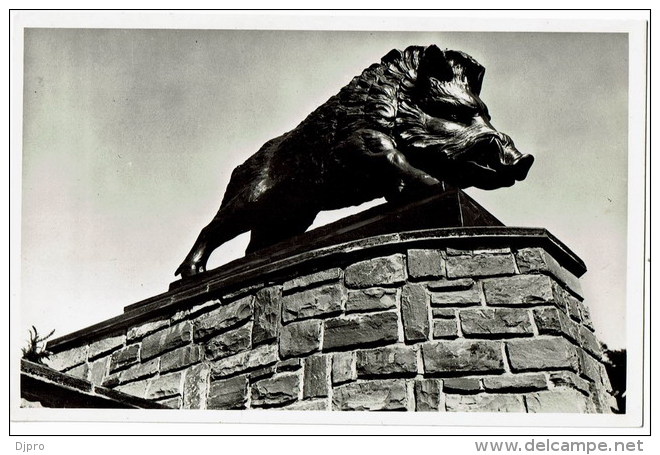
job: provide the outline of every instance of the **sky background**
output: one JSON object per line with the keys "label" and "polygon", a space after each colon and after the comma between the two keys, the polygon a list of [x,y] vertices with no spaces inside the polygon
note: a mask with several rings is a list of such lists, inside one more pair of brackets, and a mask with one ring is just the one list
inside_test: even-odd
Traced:
{"label": "sky background", "polygon": [[[21,331],[33,324],[44,334],[54,328],[58,337],[120,314],[125,306],[165,291],[200,230],[216,213],[232,170],[260,148],[263,143],[291,129],[368,66],[393,48],[432,44],[469,53],[486,68],[481,98],[488,106],[495,127],[511,136],[521,152],[534,154],[536,160],[526,180],[510,188],[493,191],[467,190],[470,195],[508,226],[545,227],[583,259],[589,270],[581,280],[599,338],[613,348],[625,347],[628,121],[628,42],[626,34],[522,33],[338,32],[164,30],[25,29],[21,261]],[[208,266],[214,267],[242,255],[248,235],[215,251]],[[337,217],[324,216],[317,224]]]}

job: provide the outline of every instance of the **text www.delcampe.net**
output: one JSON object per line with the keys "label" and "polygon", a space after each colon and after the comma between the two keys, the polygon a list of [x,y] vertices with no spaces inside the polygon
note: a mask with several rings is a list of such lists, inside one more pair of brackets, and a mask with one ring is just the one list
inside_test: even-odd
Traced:
{"label": "text www.delcampe.net", "polygon": [[532,439],[527,441],[475,441],[476,452],[578,452],[588,454],[594,452],[630,452],[643,451],[643,444],[642,440],[624,442],[620,441],[612,442],[600,441],[602,442],[586,441],[564,441],[545,439],[541,440],[537,439]]}

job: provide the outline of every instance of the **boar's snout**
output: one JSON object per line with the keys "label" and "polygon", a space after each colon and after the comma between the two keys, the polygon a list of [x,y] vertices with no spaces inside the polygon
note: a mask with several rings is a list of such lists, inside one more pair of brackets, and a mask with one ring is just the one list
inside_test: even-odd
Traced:
{"label": "boar's snout", "polygon": [[501,171],[515,179],[517,182],[525,179],[534,161],[534,157],[529,154],[523,154],[518,151],[510,137],[503,133],[499,133],[490,140],[497,147],[499,161],[501,166]]}
{"label": "boar's snout", "polygon": [[509,136],[495,131],[475,141],[474,145],[457,157],[457,164],[460,168],[459,177],[449,178],[462,187],[474,186],[483,189],[494,189],[513,185],[516,181],[520,181],[525,179],[534,161],[533,155],[523,154],[517,150],[513,142]]}
{"label": "boar's snout", "polygon": [[520,181],[525,179],[534,161],[534,157],[529,154],[520,155],[512,164],[513,174],[515,180]]}

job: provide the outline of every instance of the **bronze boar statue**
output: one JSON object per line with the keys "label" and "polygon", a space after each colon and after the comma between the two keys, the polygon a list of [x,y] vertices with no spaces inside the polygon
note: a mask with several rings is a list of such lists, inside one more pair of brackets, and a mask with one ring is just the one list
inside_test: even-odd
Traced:
{"label": "bronze boar statue", "polygon": [[369,67],[292,130],[267,142],[233,172],[220,208],[213,220],[203,228],[190,252],[175,273],[187,277],[203,272],[211,252],[220,245],[244,232],[252,231],[247,254],[306,231],[320,211],[347,207],[382,197],[390,201],[405,199],[443,190],[445,184],[461,188],[472,186],[488,189],[510,186],[525,178],[533,162],[533,156],[519,153],[510,137],[498,131],[492,126],[487,108],[479,97],[485,68],[466,53],[430,47],[412,46],[403,50],[391,50],[380,62]]}

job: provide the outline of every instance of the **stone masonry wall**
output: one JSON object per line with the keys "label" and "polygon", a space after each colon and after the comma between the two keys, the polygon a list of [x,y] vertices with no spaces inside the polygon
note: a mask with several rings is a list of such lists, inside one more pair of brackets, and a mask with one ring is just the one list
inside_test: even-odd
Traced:
{"label": "stone masonry wall", "polygon": [[50,366],[96,384],[181,409],[250,409],[329,410],[474,411],[610,413],[615,402],[603,363],[601,346],[594,334],[587,306],[583,303],[579,281],[542,248],[493,248],[477,250],[410,248],[403,246],[397,251],[324,269],[226,294],[209,295],[207,301],[51,356]]}

